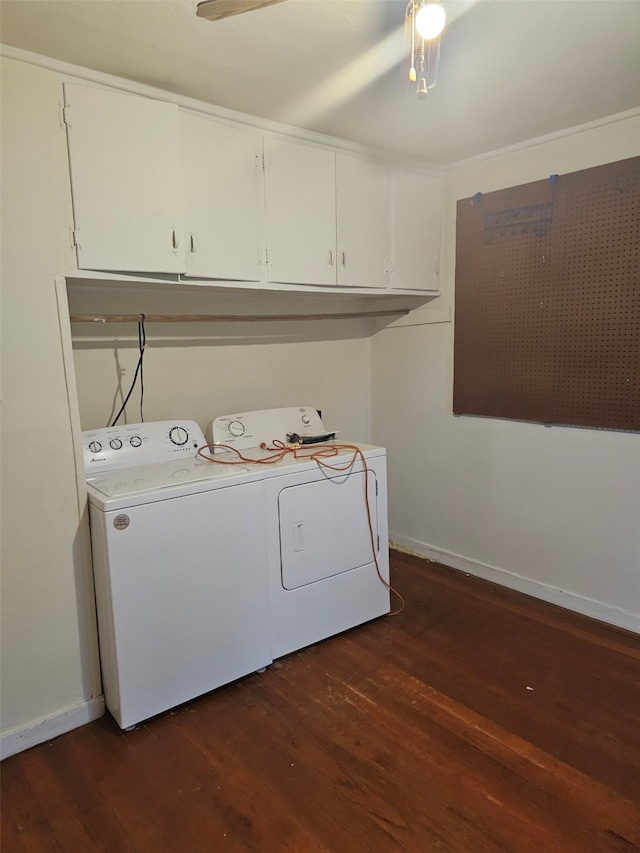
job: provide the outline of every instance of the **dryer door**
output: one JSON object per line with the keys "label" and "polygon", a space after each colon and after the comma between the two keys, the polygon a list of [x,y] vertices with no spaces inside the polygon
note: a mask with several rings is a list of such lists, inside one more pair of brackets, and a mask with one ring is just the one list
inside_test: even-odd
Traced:
{"label": "dryer door", "polygon": [[[282,586],[289,591],[373,563],[371,536],[365,502],[365,472],[355,472],[350,474],[330,478],[323,475],[318,479],[286,487],[280,491],[278,498],[281,556]],[[377,484],[375,473],[368,470],[367,493],[372,532],[377,554],[378,543]]]}

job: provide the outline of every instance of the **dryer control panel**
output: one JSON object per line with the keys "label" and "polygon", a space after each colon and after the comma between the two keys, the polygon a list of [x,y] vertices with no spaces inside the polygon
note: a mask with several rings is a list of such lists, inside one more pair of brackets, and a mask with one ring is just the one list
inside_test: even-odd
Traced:
{"label": "dryer control panel", "polygon": [[114,426],[82,432],[85,469],[87,476],[94,472],[150,464],[182,458],[195,458],[197,449],[206,443],[201,429],[195,422],[187,420],[174,420]]}
{"label": "dryer control panel", "polygon": [[317,410],[309,405],[299,407],[287,407],[239,413],[218,417],[208,425],[206,432],[208,443],[230,445],[238,450],[258,447],[263,443],[269,444],[278,439],[286,444],[288,435],[293,433],[306,438],[320,437],[328,435]]}

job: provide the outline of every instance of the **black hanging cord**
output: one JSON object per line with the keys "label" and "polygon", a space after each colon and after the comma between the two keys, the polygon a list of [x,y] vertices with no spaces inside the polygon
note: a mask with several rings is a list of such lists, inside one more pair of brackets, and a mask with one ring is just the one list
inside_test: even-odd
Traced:
{"label": "black hanging cord", "polygon": [[140,421],[144,423],[143,406],[144,390],[143,367],[143,357],[146,346],[146,335],[144,323],[145,317],[143,313],[141,316],[141,320],[138,324],[139,361],[140,393]]}
{"label": "black hanging cord", "polygon": [[133,391],[139,376],[141,385],[140,392],[140,410],[141,422],[144,422],[143,411],[143,396],[144,392],[143,373],[143,361],[146,344],[146,334],[144,325],[145,319],[145,314],[140,314],[141,318],[138,323],[138,335],[139,357],[133,379],[130,388],[118,413],[110,425],[115,426],[124,411]]}

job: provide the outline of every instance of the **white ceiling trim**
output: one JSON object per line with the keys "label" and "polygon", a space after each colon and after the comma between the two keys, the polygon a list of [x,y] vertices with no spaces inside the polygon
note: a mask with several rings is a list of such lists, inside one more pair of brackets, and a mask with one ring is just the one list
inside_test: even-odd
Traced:
{"label": "white ceiling trim", "polygon": [[[631,119],[640,117],[640,107],[604,117],[600,119],[537,137],[467,158],[442,166],[442,172],[450,172],[466,166],[481,162],[567,138],[576,135]],[[640,141],[638,147],[638,154],[640,157]]]}

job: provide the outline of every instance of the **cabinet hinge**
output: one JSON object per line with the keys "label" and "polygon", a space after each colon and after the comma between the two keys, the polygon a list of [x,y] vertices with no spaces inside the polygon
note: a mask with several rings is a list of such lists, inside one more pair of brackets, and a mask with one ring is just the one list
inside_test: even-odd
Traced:
{"label": "cabinet hinge", "polygon": [[70,228],[70,240],[72,248],[80,248],[80,240],[79,229]]}
{"label": "cabinet hinge", "polygon": [[380,549],[380,538],[378,534],[376,538],[377,542],[377,551],[381,550]]}
{"label": "cabinet hinge", "polygon": [[385,272],[388,274],[392,274],[394,271],[394,262],[387,259],[385,259]]}
{"label": "cabinet hinge", "polygon": [[255,155],[256,170],[264,172],[265,170],[265,163],[264,154],[260,153]]}
{"label": "cabinet hinge", "polygon": [[68,106],[62,106],[61,113],[62,123],[68,127],[72,126],[71,125],[70,116],[70,111],[69,113],[70,107]]}
{"label": "cabinet hinge", "polygon": [[264,251],[265,260],[265,264],[268,265],[270,264],[270,252],[268,247],[266,247]]}

